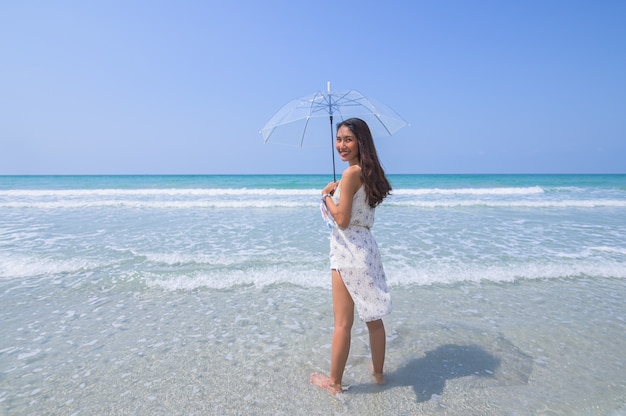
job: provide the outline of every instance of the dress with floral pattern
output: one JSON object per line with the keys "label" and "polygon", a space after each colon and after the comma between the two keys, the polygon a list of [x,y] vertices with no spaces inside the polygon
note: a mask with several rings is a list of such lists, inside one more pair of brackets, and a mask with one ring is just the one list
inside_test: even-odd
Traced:
{"label": "dress with floral pattern", "polygon": [[[378,246],[371,232],[374,221],[374,215],[375,209],[369,206],[363,184],[354,195],[350,222],[347,228],[341,228],[336,225],[332,228],[330,239],[330,258],[331,268],[339,272],[355,304],[359,317],[362,321],[369,322],[377,320],[390,313],[392,305]],[[334,202],[338,205],[341,189],[340,183],[332,198]]]}

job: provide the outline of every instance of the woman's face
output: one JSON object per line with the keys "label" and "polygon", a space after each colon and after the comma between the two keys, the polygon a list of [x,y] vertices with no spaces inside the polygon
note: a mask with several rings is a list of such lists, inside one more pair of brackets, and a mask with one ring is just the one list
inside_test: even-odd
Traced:
{"label": "woman's face", "polygon": [[339,154],[342,161],[347,162],[351,165],[358,164],[359,158],[359,151],[357,139],[350,129],[346,126],[343,126],[338,129],[336,139],[336,148]]}

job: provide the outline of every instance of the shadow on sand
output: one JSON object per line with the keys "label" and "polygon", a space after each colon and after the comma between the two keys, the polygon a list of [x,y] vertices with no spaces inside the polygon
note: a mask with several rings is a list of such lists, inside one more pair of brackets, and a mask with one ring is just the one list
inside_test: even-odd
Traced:
{"label": "shadow on sand", "polygon": [[418,402],[428,401],[435,395],[442,395],[447,380],[468,376],[483,377],[491,378],[500,365],[500,360],[477,345],[464,345],[446,344],[427,352],[424,357],[411,360],[403,367],[393,372],[388,374],[388,383],[385,388],[391,388],[401,386],[412,386]]}

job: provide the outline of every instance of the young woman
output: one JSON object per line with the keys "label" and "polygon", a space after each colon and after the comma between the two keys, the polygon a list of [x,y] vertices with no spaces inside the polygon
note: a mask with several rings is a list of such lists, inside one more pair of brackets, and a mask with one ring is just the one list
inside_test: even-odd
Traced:
{"label": "young woman", "polygon": [[334,332],[332,340],[330,376],[315,373],[311,377],[312,383],[334,394],[340,393],[343,374],[349,353],[355,305],[361,320],[366,322],[369,332],[372,361],[371,370],[377,384],[384,384],[383,366],[385,357],[386,337],[384,326],[381,318],[391,312],[391,301],[378,247],[370,231],[374,221],[374,209],[391,192],[391,187],[380,164],[369,127],[363,120],[352,118],[337,124],[336,148],[342,160],[350,165],[343,171],[340,183],[330,182],[322,191],[322,199],[335,222],[330,239],[330,258],[332,278],[332,294],[334,317]]}

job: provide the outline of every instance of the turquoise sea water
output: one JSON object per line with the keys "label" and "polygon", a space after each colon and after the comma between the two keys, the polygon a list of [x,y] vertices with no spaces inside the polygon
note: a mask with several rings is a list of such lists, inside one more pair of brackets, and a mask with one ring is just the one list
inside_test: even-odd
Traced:
{"label": "turquoise sea water", "polygon": [[347,382],[354,384],[342,402],[329,398],[308,386],[308,372],[327,369],[332,319],[329,294],[328,231],[319,213],[319,190],[332,178],[320,175],[191,176],[0,176],[0,414],[155,414],[193,414],[362,414],[359,410],[375,408],[393,414],[624,414],[626,403],[626,320],[626,175],[390,175],[394,193],[377,209],[374,233],[381,249],[395,307],[387,322],[389,386],[379,392],[367,382],[366,343],[357,327]]}

